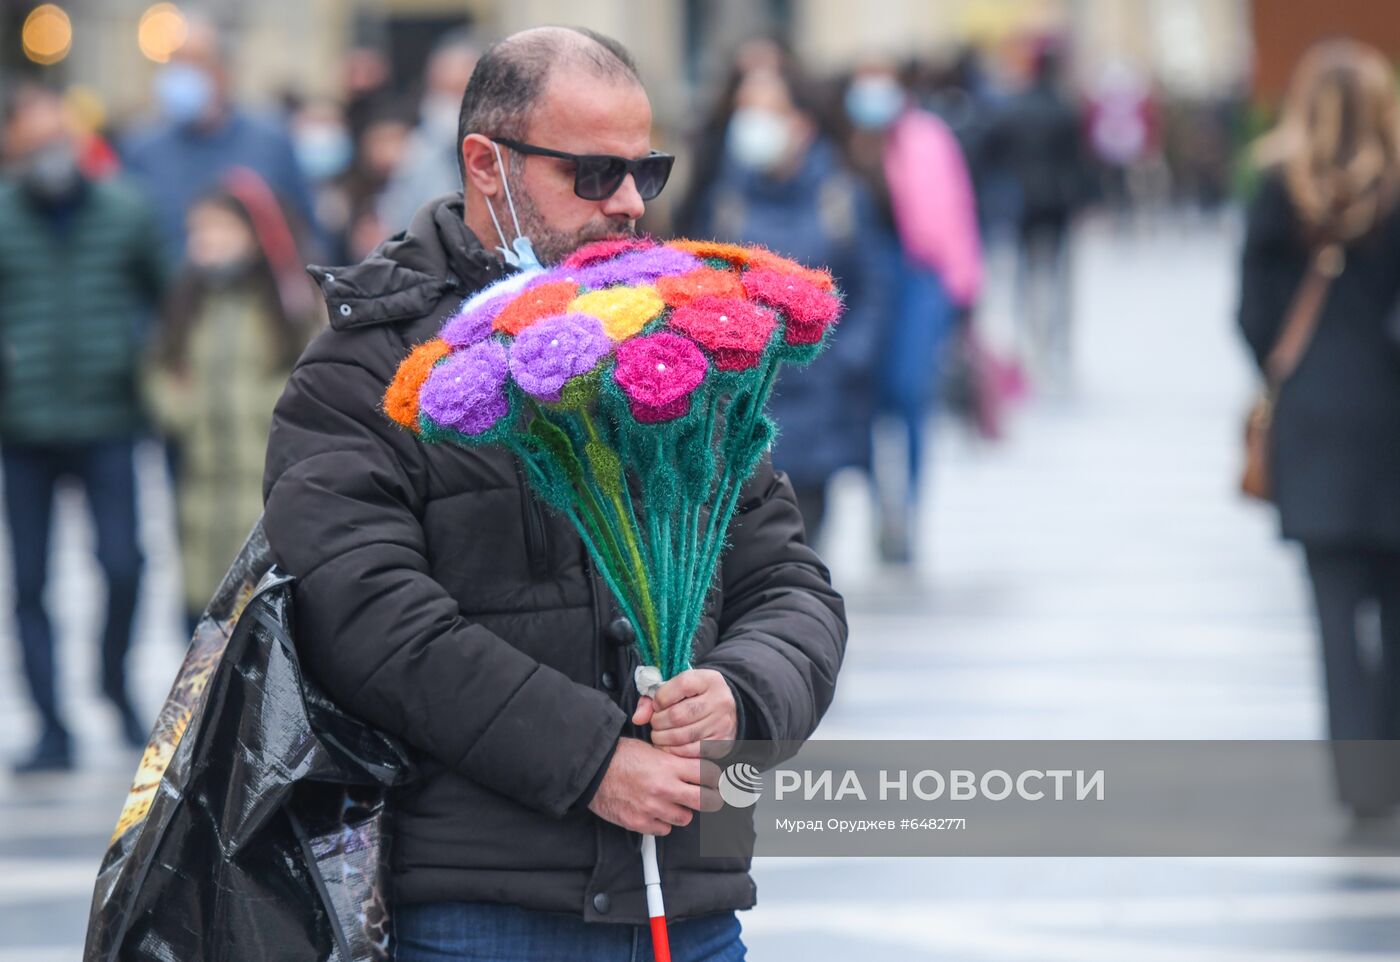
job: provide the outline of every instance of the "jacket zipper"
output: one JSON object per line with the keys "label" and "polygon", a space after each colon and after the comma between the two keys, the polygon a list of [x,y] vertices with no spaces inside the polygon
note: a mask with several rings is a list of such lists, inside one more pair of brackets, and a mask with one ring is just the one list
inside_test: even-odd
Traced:
{"label": "jacket zipper", "polygon": [[541,581],[548,574],[548,545],[544,519],[538,500],[532,494],[529,488],[522,468],[517,461],[515,466],[519,485],[521,506],[522,520],[526,535],[527,559],[532,577]]}

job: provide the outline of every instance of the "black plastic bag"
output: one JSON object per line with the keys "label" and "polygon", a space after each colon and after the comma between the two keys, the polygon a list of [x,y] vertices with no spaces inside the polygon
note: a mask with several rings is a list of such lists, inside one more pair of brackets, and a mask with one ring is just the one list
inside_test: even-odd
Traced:
{"label": "black plastic bag", "polygon": [[293,643],[291,578],[273,568],[261,524],[255,527],[202,619],[154,730],[98,876],[86,939],[84,962],[236,962],[281,960],[351,962],[389,959],[391,950],[387,909],[380,883],[388,844],[385,796],[389,789],[408,780],[412,771],[401,745],[336,707],[301,673]]}

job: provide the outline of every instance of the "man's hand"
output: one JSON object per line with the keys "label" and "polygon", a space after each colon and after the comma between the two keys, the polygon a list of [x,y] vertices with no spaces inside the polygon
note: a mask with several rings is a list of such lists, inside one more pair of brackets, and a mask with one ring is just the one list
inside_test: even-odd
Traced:
{"label": "man's hand", "polygon": [[639,725],[652,724],[652,744],[680,757],[700,758],[702,740],[733,741],[737,736],[737,710],[732,691],[720,672],[712,669],[691,669],[677,675],[658,688],[654,698],[642,696],[632,718],[633,723]]}
{"label": "man's hand", "polygon": [[711,761],[681,757],[656,748],[639,739],[622,737],[589,807],[599,817],[629,830],[659,836],[667,835],[673,826],[688,826],[696,811],[717,811],[723,805],[717,789],[720,768]]}

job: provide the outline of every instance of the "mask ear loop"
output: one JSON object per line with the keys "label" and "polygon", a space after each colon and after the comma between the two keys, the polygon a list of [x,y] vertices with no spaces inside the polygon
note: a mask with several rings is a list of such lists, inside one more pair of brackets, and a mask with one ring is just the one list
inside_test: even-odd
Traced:
{"label": "mask ear loop", "polygon": [[515,243],[508,249],[503,231],[488,197],[488,209],[501,241],[502,246],[497,249],[506,263],[511,266],[524,269],[541,267],[529,239],[523,235],[511,194],[508,178],[499,145],[493,140],[492,144],[498,164],[509,210],[516,234]]}

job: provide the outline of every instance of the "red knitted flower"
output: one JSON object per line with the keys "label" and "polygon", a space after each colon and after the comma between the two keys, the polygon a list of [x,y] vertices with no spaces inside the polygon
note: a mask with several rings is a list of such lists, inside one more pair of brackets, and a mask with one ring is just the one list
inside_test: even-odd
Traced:
{"label": "red knitted flower", "polygon": [[704,379],[707,363],[704,354],[690,340],[675,334],[660,332],[655,334],[631,338],[617,346],[614,379],[627,397],[633,415],[640,423],[655,423],[673,420],[685,415],[690,409],[691,394]]}
{"label": "red knitted flower", "polygon": [[808,345],[820,342],[827,328],[840,315],[841,305],[839,298],[800,277],[770,269],[751,269],[743,274],[744,289],[752,299],[780,310],[787,317],[786,340],[789,345]]}
{"label": "red knitted flower", "polygon": [[515,336],[532,324],[547,317],[568,313],[568,306],[578,294],[578,286],[566,281],[555,281],[525,290],[497,314],[493,322],[493,329]]}
{"label": "red knitted flower", "polygon": [[608,259],[626,252],[643,249],[654,246],[654,242],[647,238],[629,237],[621,237],[596,241],[579,248],[562,261],[560,266],[566,270],[580,268],[599,261]]}
{"label": "red knitted flower", "polygon": [[751,250],[747,265],[752,270],[765,269],[802,278],[825,292],[831,292],[834,288],[834,280],[828,271],[808,268],[794,261],[762,248]]}
{"label": "red knitted flower", "polygon": [[705,296],[694,299],[691,303],[672,312],[668,325],[692,338],[712,354],[717,368],[730,371],[745,370],[756,366],[777,324],[777,319],[770,311],[744,300],[726,297]]}
{"label": "red knitted flower", "polygon": [[677,276],[659,278],[655,285],[665,303],[672,307],[681,307],[700,297],[713,296],[729,298],[743,298],[744,294],[742,282],[734,272],[705,267]]}

